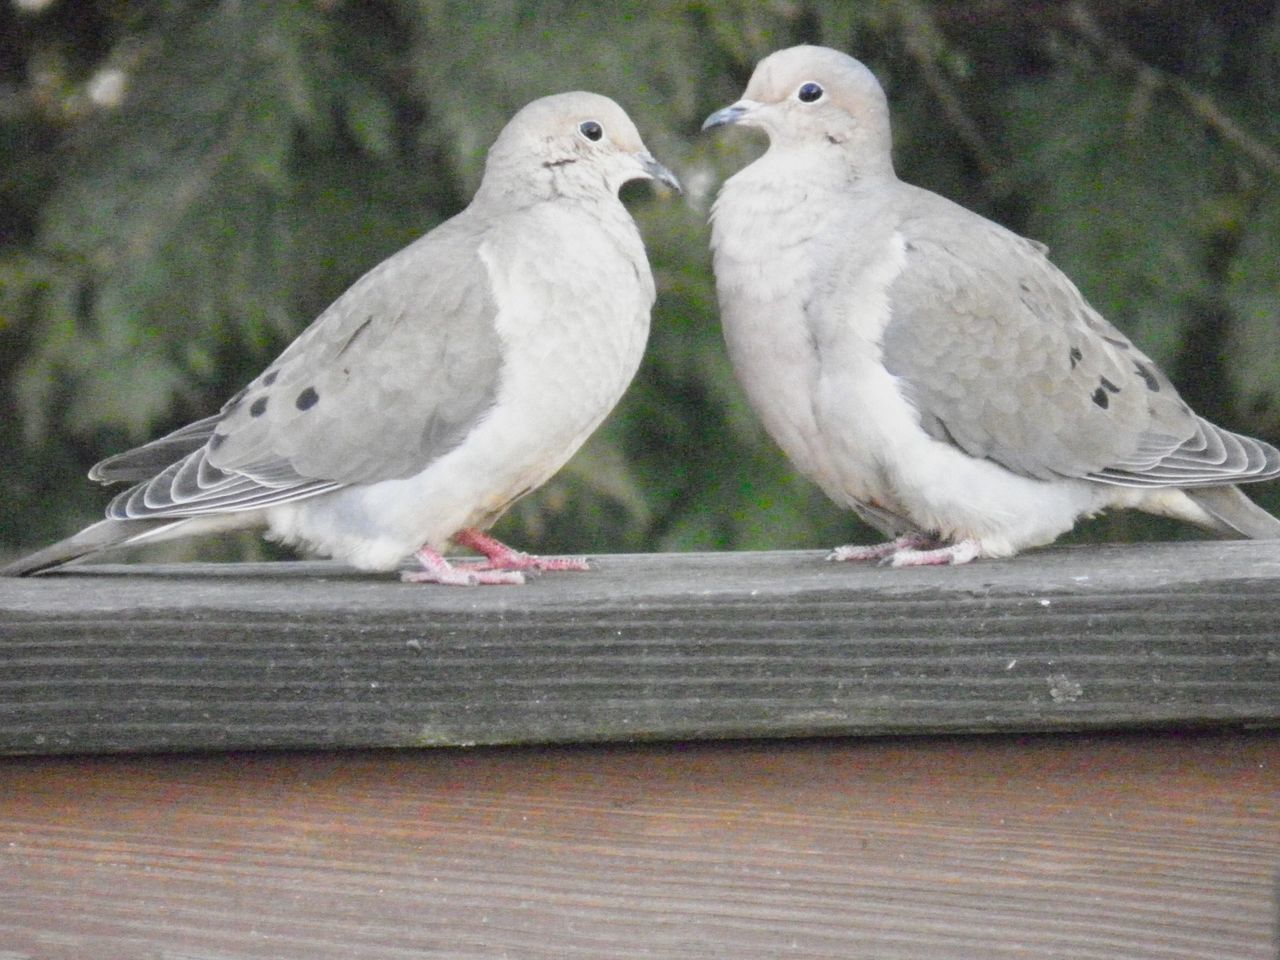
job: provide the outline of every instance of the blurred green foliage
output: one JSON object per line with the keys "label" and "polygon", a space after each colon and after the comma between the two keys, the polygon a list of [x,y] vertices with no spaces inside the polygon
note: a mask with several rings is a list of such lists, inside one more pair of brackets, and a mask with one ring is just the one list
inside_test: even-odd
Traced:
{"label": "blurred green foliage", "polygon": [[[0,552],[65,535],[98,515],[106,496],[82,477],[96,459],[214,410],[362,272],[463,206],[478,182],[487,146],[515,109],[537,96],[575,87],[609,94],[629,109],[654,153],[679,172],[690,190],[683,200],[630,188],[625,196],[646,237],[660,292],[647,360],[619,409],[567,469],[503,520],[499,534],[547,552],[824,546],[873,535],[795,476],[746,408],[722,350],[707,248],[706,213],[718,183],[762,149],[749,134],[698,135],[701,118],[737,98],[758,57],[800,41],[838,46],[868,62],[886,84],[893,105],[899,173],[1043,241],[1090,299],[1167,367],[1194,407],[1231,428],[1280,441],[1280,5],[1266,1],[1207,6],[1187,0],[1127,0],[1091,6],[998,0],[774,0],[514,3],[497,0],[317,0],[307,3],[80,0],[11,0],[0,8],[0,308]],[[1120,517],[1087,523],[1075,537],[1097,539],[1187,534],[1144,518]],[[1274,511],[1280,504],[1275,483],[1251,491]],[[243,540],[223,552],[263,549]]]}

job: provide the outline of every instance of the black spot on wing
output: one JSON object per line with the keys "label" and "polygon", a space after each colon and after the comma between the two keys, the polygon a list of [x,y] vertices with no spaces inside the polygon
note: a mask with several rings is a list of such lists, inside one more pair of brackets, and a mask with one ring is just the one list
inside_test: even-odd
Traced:
{"label": "black spot on wing", "polygon": [[277,380],[279,370],[270,370],[262,377],[262,384],[265,386],[270,386]]}
{"label": "black spot on wing", "polygon": [[252,404],[249,409],[251,417],[259,417],[266,411],[268,400],[267,396],[259,396]]}
{"label": "black spot on wing", "polygon": [[1109,405],[1109,399],[1105,390],[1101,386],[1095,390],[1092,396],[1093,402],[1101,408],[1106,409]]}
{"label": "black spot on wing", "polygon": [[1161,388],[1159,382],[1150,369],[1140,362],[1134,361],[1135,370],[1144,381],[1148,389],[1153,392],[1159,392]]}
{"label": "black spot on wing", "polygon": [[1103,339],[1108,343],[1120,349],[1125,350],[1131,349],[1131,346],[1128,341],[1108,336],[1104,336]]}
{"label": "black spot on wing", "polygon": [[295,403],[298,409],[304,411],[309,409],[317,403],[319,398],[318,394],[314,388],[309,386],[299,393],[295,401]]}
{"label": "black spot on wing", "polygon": [[1100,385],[1108,391],[1112,393],[1119,393],[1121,388],[1105,377],[1100,377]]}
{"label": "black spot on wing", "polygon": [[228,435],[215,432],[210,438],[208,442],[209,449],[215,451],[221,447],[225,442]]}
{"label": "black spot on wing", "polygon": [[1083,358],[1083,352],[1077,347],[1071,347],[1069,354],[1070,364],[1072,369],[1074,369],[1079,361]]}

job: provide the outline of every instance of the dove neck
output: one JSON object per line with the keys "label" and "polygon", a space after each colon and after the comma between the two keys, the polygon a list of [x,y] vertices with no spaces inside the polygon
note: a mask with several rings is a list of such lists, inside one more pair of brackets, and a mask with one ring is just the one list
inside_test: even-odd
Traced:
{"label": "dove neck", "polygon": [[617,197],[602,177],[583,176],[574,168],[578,165],[576,161],[543,164],[531,169],[526,167],[516,170],[495,169],[495,165],[491,160],[486,169],[486,174],[475,194],[474,201],[495,209],[521,209],[538,203],[560,200],[593,203],[617,202]]}
{"label": "dove neck", "polygon": [[798,141],[774,137],[764,159],[771,165],[775,164],[789,171],[792,176],[829,183],[883,179],[896,179],[891,153],[886,145],[865,142],[857,135],[846,140]]}

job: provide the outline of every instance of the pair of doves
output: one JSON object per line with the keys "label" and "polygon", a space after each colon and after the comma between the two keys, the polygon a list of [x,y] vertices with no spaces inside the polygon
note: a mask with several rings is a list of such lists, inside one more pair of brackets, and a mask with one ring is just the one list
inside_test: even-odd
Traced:
{"label": "pair of doves", "polygon": [[[802,473],[892,539],[883,545],[838,547],[831,558],[907,565],[961,563],[1050,543],[1082,517],[1119,506],[1176,517],[1227,535],[1280,539],[1280,522],[1246,498],[1234,484],[1280,476],[1280,450],[1221,429],[1194,414],[1157,366],[1089,305],[1038,244],[894,175],[889,114],[882,88],[865,65],[835,50],[801,45],[761,60],[741,100],[709,117],[703,129],[731,124],[761,128],[769,136],[769,151],[725,183],[712,210],[714,267],[726,342],[737,376],[768,431]],[[525,570],[586,569],[581,558],[539,558],[512,549],[484,532],[519,498],[540,486],[566,462],[616,404],[639,366],[656,291],[639,232],[617,195],[624,182],[647,177],[679,188],[675,176],[651,156],[624,110],[606,97],[575,91],[534,101],[515,114],[490,149],[482,182],[468,208],[368,272],[310,325],[262,374],[211,416],[94,466],[91,479],[132,484],[107,507],[107,519],[0,570],[19,576],[112,548],[243,528],[266,528],[268,535],[368,570],[395,570],[410,555],[418,562],[406,580],[462,585],[523,583]],[[451,563],[441,554],[450,541],[485,555],[483,560]]]}

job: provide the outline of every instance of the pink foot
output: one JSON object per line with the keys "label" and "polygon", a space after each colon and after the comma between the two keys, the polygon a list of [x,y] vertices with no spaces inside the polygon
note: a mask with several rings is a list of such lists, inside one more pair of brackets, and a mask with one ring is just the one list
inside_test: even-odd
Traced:
{"label": "pink foot", "polygon": [[893,557],[903,551],[917,552],[925,548],[936,548],[940,541],[935,537],[917,533],[903,536],[888,542],[865,546],[848,545],[836,547],[827,557],[828,561],[847,562],[859,562],[878,561]]}
{"label": "pink foot", "polygon": [[905,549],[897,551],[885,562],[894,567],[941,565],[958,565],[970,562],[979,556],[981,551],[979,543],[974,540],[966,539],[947,546],[933,549]]}
{"label": "pink foot", "polygon": [[516,571],[497,571],[479,568],[475,565],[457,566],[450,564],[442,555],[424,546],[414,556],[422,566],[422,570],[401,572],[402,582],[429,583],[456,586],[501,585],[519,585],[525,582],[524,576]]}
{"label": "pink foot", "polygon": [[474,528],[466,528],[454,535],[453,540],[457,544],[477,551],[485,556],[486,560],[474,568],[481,571],[492,570],[585,571],[590,569],[586,559],[581,557],[567,557],[545,558],[531,555],[514,549],[494,538]]}

